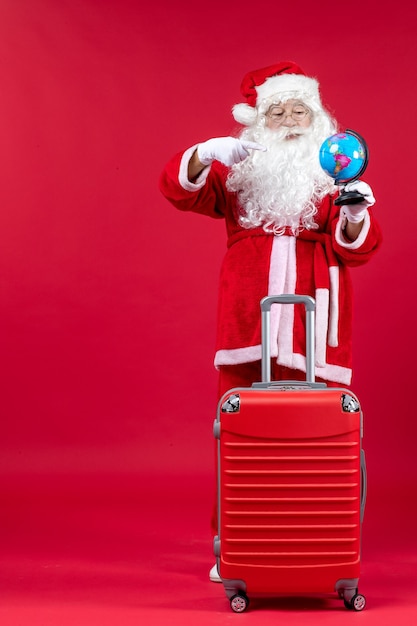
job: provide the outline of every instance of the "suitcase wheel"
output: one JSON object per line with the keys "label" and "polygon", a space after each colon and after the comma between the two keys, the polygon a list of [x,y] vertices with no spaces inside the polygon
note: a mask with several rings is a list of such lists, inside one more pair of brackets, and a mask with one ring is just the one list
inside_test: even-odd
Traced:
{"label": "suitcase wheel", "polygon": [[249,598],[242,592],[234,595],[230,600],[230,604],[231,608],[234,612],[239,613],[244,612],[247,608],[249,604]]}
{"label": "suitcase wheel", "polygon": [[350,601],[344,600],[345,607],[350,610],[358,611],[362,611],[365,608],[366,602],[365,596],[361,594],[355,594]]}

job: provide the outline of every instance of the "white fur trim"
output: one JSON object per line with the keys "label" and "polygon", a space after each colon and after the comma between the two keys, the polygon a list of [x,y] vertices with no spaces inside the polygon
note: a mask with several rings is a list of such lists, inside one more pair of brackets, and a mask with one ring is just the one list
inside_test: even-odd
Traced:
{"label": "white fur trim", "polygon": [[339,312],[339,266],[332,266],[329,268],[330,288],[330,299],[329,322],[328,338],[327,340],[330,347],[338,347],[338,334]]}
{"label": "white fur trim", "polygon": [[180,163],[179,172],[179,185],[186,190],[191,192],[195,192],[201,189],[205,185],[211,166],[205,167],[205,168],[196,179],[195,184],[188,180],[188,165],[191,158],[198,146],[198,143],[185,151],[183,155]]}
{"label": "white fur trim", "polygon": [[[345,385],[350,385],[352,376],[352,369],[340,366],[326,364],[323,368],[317,367],[315,369],[315,373],[317,377],[334,382],[339,382]],[[295,354],[293,360],[294,365],[292,367],[304,372],[306,371],[306,361],[304,356],[299,354]]]}
{"label": "white fur trim", "polygon": [[[293,293],[293,290],[287,290],[287,277],[289,266],[289,256],[291,252],[290,247],[291,241],[295,238],[287,236],[274,237],[272,246],[269,271],[268,295],[279,295],[285,293]],[[281,325],[281,314],[283,305],[277,304],[271,308],[270,322],[271,350],[271,357],[278,357],[278,336]],[[292,264],[295,265],[295,258]],[[292,333],[292,329],[288,332]]]}
{"label": "white fur trim", "polygon": [[[261,345],[251,346],[251,347],[228,350],[219,350],[215,356],[214,364],[217,369],[222,365],[237,365],[261,360],[261,356],[262,352]],[[328,364],[323,367],[315,367],[315,375],[320,378],[350,386],[353,371],[349,368]],[[290,359],[280,359],[278,364],[301,371],[306,372],[306,360],[304,356],[300,354],[292,354]]]}
{"label": "white fur trim", "polygon": [[345,226],[347,219],[342,210],[336,227],[335,236],[336,242],[343,247],[350,249],[355,250],[361,247],[365,241],[370,229],[371,222],[369,213],[367,210],[364,218],[364,222],[360,233],[356,240],[352,242],[348,242],[343,236],[342,231]]}
{"label": "white fur trim", "polygon": [[232,109],[232,113],[235,120],[239,123],[243,125],[248,126],[252,125],[256,121],[257,115],[257,110],[253,107],[246,103],[235,104]]}
{"label": "white fur trim", "polygon": [[315,331],[316,335],[315,342],[316,347],[315,354],[315,365],[319,367],[324,367],[326,362],[326,349],[328,329],[329,309],[329,290],[324,288],[318,288],[315,293],[316,307],[316,326]]}
{"label": "white fur trim", "polygon": [[251,346],[244,348],[239,348],[227,350],[220,350],[216,352],[214,362],[215,367],[217,368],[221,365],[236,365],[261,360],[262,352],[261,344],[255,346]]}
{"label": "white fur trim", "polygon": [[281,94],[301,98],[308,103],[315,104],[315,106],[320,106],[319,86],[317,81],[313,78],[302,75],[292,74],[283,74],[268,78],[262,85],[255,87],[258,95],[257,100],[257,108],[263,101],[267,101],[276,96],[278,99]]}
{"label": "white fur trim", "polygon": [[[277,339],[278,343],[278,353],[277,362],[281,364],[281,358],[285,358],[285,355],[293,355],[294,319],[294,304],[281,305],[281,313]],[[276,240],[282,239],[286,239],[287,255],[286,268],[284,268],[285,276],[285,280],[282,293],[287,294],[293,294],[296,290],[297,271],[296,260],[296,237],[286,236],[284,237],[275,237]]]}

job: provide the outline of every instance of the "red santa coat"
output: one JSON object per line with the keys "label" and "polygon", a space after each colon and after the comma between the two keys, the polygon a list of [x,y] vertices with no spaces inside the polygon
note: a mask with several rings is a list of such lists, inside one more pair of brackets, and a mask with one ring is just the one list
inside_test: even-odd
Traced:
{"label": "red santa coat", "polygon": [[[304,230],[297,237],[289,233],[279,236],[267,233],[261,228],[245,229],[239,225],[237,219],[238,211],[236,194],[228,192],[225,185],[228,169],[218,162],[205,169],[194,183],[189,182],[187,175],[188,162],[196,146],[175,156],[165,167],[160,180],[160,188],[165,197],[177,208],[184,211],[191,211],[215,218],[224,218],[228,237],[228,248],[221,268],[218,316],[218,328],[215,361],[216,367],[261,360],[260,300],[265,296],[286,293],[310,295],[316,299],[316,323],[315,334],[316,356],[315,371],[317,377],[347,385],[351,383],[352,369],[352,290],[349,268],[366,263],[376,251],[381,241],[380,230],[369,209],[362,230],[356,241],[347,243],[342,234],[345,219],[329,195],[322,202],[314,219],[320,227],[313,231]],[[305,312],[300,305],[274,305],[271,312],[271,356],[277,359],[278,364],[305,372]]]}

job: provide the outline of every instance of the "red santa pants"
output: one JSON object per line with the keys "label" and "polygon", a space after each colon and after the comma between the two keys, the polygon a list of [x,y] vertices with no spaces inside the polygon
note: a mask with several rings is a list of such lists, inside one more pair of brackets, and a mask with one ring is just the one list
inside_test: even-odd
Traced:
{"label": "red santa pants", "polygon": [[[230,389],[238,387],[250,387],[252,383],[261,381],[261,361],[234,365],[220,366],[219,371],[219,377],[218,400]],[[276,381],[285,380],[291,380],[304,381],[306,377],[303,372],[278,365],[274,359],[271,359],[271,379]],[[218,523],[217,515],[217,497],[212,510],[211,527],[212,535],[216,536]],[[217,490],[217,443],[215,440],[215,494]],[[340,383],[337,383],[317,378],[315,382],[324,382],[330,387],[340,387]]]}

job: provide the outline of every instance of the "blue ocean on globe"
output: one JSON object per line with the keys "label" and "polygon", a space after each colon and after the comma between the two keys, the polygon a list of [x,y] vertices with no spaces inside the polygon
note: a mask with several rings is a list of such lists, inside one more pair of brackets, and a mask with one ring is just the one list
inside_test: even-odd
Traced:
{"label": "blue ocean on globe", "polygon": [[319,155],[320,164],[324,171],[335,180],[336,184],[342,184],[359,177],[366,165],[367,154],[366,147],[361,141],[359,137],[346,131],[332,135],[325,140],[320,148]]}

